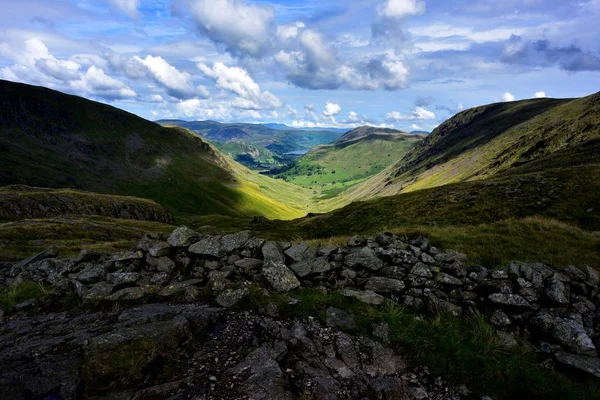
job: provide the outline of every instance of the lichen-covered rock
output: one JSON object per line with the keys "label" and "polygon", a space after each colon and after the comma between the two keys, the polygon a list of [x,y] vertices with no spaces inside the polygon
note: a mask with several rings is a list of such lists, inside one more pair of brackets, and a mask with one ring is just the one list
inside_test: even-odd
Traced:
{"label": "lichen-covered rock", "polygon": [[566,284],[562,281],[557,279],[553,279],[550,284],[545,293],[544,298],[554,306],[564,307],[568,305],[569,301],[569,290]]}
{"label": "lichen-covered rock", "polygon": [[231,289],[227,289],[219,294],[215,299],[216,303],[223,307],[229,308],[236,305],[243,299],[249,295],[249,291],[247,287],[235,290]]}
{"label": "lichen-covered rock", "polygon": [[459,279],[453,276],[446,273],[441,272],[437,274],[435,278],[436,282],[441,283],[445,285],[456,286],[462,286],[463,282]]}
{"label": "lichen-covered rock", "polygon": [[132,284],[135,283],[141,279],[141,274],[134,272],[117,272],[113,273],[106,274],[106,281],[114,285]]}
{"label": "lichen-covered rock", "polygon": [[386,298],[370,290],[360,291],[347,289],[340,291],[340,294],[346,297],[351,297],[363,303],[368,304],[375,305],[379,305],[383,304],[386,300]]}
{"label": "lichen-covered rock", "polygon": [[379,270],[383,267],[383,263],[377,256],[373,249],[366,247],[361,247],[358,251],[354,251],[346,255],[344,262],[348,267],[355,268],[360,267],[375,271]]}
{"label": "lichen-covered rock", "polygon": [[166,241],[172,246],[175,247],[187,247],[193,244],[199,240],[199,234],[191,229],[185,226],[181,226],[173,230],[173,231]]}
{"label": "lichen-covered rock", "polygon": [[420,277],[427,278],[432,278],[432,274],[430,268],[424,264],[420,262],[417,262],[412,268],[410,271],[410,274]]}
{"label": "lichen-covered rock", "polygon": [[396,293],[400,292],[404,290],[405,286],[404,282],[400,280],[382,277],[372,277],[366,282],[365,289],[373,291],[379,293]]}
{"label": "lichen-covered rock", "polygon": [[286,292],[298,288],[301,284],[292,271],[284,264],[271,261],[266,261],[263,265],[262,270],[262,274],[275,290],[279,292]]}
{"label": "lichen-covered rock", "polygon": [[166,256],[170,254],[172,249],[170,244],[165,242],[156,242],[149,248],[148,252],[150,256],[157,257],[161,257]]}
{"label": "lichen-covered rock", "polygon": [[286,256],[290,258],[294,262],[301,262],[301,261],[314,259],[316,256],[316,249],[313,248],[305,244],[298,244],[292,246],[284,252]]}
{"label": "lichen-covered rock", "polygon": [[311,274],[316,274],[326,272],[331,270],[331,266],[328,261],[326,257],[319,257],[315,259],[310,259],[298,262],[289,266],[299,277],[305,277]]}
{"label": "lichen-covered rock", "polygon": [[215,236],[211,236],[203,239],[193,244],[189,247],[189,251],[192,253],[200,256],[216,258],[221,257],[223,253],[221,247],[221,242],[219,237]]}
{"label": "lichen-covered rock", "polygon": [[513,323],[505,312],[499,309],[495,309],[490,318],[490,322],[494,325],[501,327],[507,327],[509,326]]}
{"label": "lichen-covered rock", "polygon": [[233,252],[231,251],[237,250],[243,247],[250,238],[250,231],[241,231],[241,232],[230,234],[224,235],[221,239],[221,248],[223,252],[228,253]]}
{"label": "lichen-covered rock", "polygon": [[274,242],[266,242],[262,247],[262,251],[263,257],[265,262],[271,261],[277,263],[285,263],[285,256],[278,243]]}
{"label": "lichen-covered rock", "polygon": [[488,297],[491,302],[497,304],[511,307],[522,308],[531,308],[530,303],[521,296],[517,294],[494,293]]}
{"label": "lichen-covered rock", "polygon": [[561,315],[551,311],[541,310],[530,321],[532,327],[539,332],[551,337],[567,349],[578,354],[588,355],[597,357],[598,355],[595,346],[585,330],[580,317],[575,314],[571,314]]}
{"label": "lichen-covered rock", "polygon": [[600,358],[572,354],[564,352],[556,352],[556,360],[560,363],[567,366],[574,368],[582,372],[595,376],[596,378],[600,378]]}

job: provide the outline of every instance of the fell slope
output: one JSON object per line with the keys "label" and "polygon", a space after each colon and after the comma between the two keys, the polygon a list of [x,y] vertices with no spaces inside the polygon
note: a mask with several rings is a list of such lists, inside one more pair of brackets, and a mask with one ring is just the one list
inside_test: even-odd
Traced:
{"label": "fell slope", "polygon": [[396,164],[364,184],[353,193],[352,199],[389,195],[459,182],[484,179],[549,155],[557,151],[570,148],[592,138],[600,137],[600,92],[593,95],[577,99],[538,99],[488,105],[474,108],[461,112],[438,127],[421,143]]}
{"label": "fell slope", "polygon": [[[241,217],[263,215],[272,218],[294,218],[306,213],[293,204],[309,197],[301,189],[285,183],[252,175],[248,170],[234,163],[206,142],[185,129],[164,127],[113,107],[44,88],[0,80],[0,157],[3,161],[0,167],[0,185],[23,184],[32,186],[76,188],[83,190],[149,198],[167,207],[174,215],[197,215],[218,214]],[[288,191],[293,194],[288,200],[280,195],[270,196],[271,191],[278,193]]]}
{"label": "fell slope", "polygon": [[348,132],[332,144],[317,146],[293,164],[276,171],[276,177],[310,189],[322,200],[332,199],[349,188],[382,171],[392,163],[403,156],[418,143],[424,140],[422,136],[409,134],[395,130],[364,126]]}

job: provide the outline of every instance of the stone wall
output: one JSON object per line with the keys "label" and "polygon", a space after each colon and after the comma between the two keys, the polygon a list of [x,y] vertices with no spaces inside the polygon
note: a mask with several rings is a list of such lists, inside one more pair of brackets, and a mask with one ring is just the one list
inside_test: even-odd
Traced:
{"label": "stone wall", "polygon": [[[185,227],[179,227],[168,237],[145,236],[134,251],[112,255],[103,255],[83,251],[76,259],[58,259],[52,249],[6,268],[4,276],[0,275],[0,283],[15,284],[24,280],[44,281],[60,290],[75,290],[84,300],[120,301],[140,299],[150,294],[169,299],[175,296],[193,302],[207,289],[220,293],[215,299],[222,307],[231,307],[248,295],[247,286],[238,284],[253,282],[277,292],[286,292],[301,287],[315,287],[339,291],[343,295],[371,305],[378,305],[388,301],[395,301],[420,313],[446,312],[457,316],[483,313],[498,330],[507,345],[517,345],[519,339],[531,344],[541,354],[547,354],[546,365],[550,368],[557,366],[600,377],[600,360],[597,349],[600,344],[600,274],[593,268],[578,269],[572,266],[560,271],[540,263],[511,262],[505,270],[492,270],[469,264],[465,255],[451,250],[442,251],[430,245],[426,238],[409,240],[386,233],[370,238],[351,237],[346,247],[328,246],[313,248],[306,245],[268,241],[253,237],[247,232],[216,236],[203,236]],[[25,309],[33,304],[18,304],[17,309]]]}

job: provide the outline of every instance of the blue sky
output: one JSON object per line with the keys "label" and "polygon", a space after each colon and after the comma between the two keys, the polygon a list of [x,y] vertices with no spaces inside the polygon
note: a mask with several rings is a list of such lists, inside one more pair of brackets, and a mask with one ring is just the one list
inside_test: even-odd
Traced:
{"label": "blue sky", "polygon": [[153,120],[161,118],[256,122],[282,122],[290,125],[351,127],[364,124],[391,126],[406,130],[430,130],[461,109],[488,103],[539,97],[580,97],[600,90],[600,0],[255,0],[2,0],[0,19],[0,78],[40,85],[106,102]]}

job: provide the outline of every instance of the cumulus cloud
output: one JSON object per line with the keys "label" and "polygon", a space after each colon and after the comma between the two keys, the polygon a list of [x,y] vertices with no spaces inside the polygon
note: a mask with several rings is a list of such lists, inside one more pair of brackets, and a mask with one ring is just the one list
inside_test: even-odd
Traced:
{"label": "cumulus cloud", "polygon": [[340,113],[341,109],[340,105],[335,103],[327,102],[323,111],[322,110],[322,115],[326,117],[332,117]]}
{"label": "cumulus cloud", "polygon": [[539,91],[535,93],[534,92],[533,98],[546,98],[548,97],[544,91]]}
{"label": "cumulus cloud", "polygon": [[154,94],[149,97],[148,101],[154,103],[160,103],[164,102],[164,100],[162,96],[158,94]]}
{"label": "cumulus cloud", "polygon": [[121,11],[126,14],[130,17],[133,18],[137,17],[138,13],[138,9],[140,5],[140,0],[108,0],[111,5],[115,8]]}
{"label": "cumulus cloud", "polygon": [[258,57],[264,54],[268,49],[274,25],[275,13],[271,7],[255,5],[238,0],[189,0],[188,5],[200,31],[215,43],[222,45],[232,54]]}
{"label": "cumulus cloud", "polygon": [[282,40],[286,40],[293,39],[297,38],[299,33],[305,26],[304,22],[299,21],[294,23],[285,25],[281,25],[277,26],[277,33],[278,37]]}
{"label": "cumulus cloud", "polygon": [[564,47],[556,46],[552,46],[548,40],[528,41],[517,35],[513,35],[507,42],[504,47],[501,58],[502,61],[509,64],[516,64],[536,67],[537,66],[547,67],[556,66],[564,70],[573,72],[584,71],[600,71],[600,57],[593,53],[584,50],[580,47],[573,45]]}
{"label": "cumulus cloud", "polygon": [[505,92],[502,96],[502,101],[505,102],[510,102],[515,100],[515,97],[509,92]]}
{"label": "cumulus cloud", "polygon": [[385,117],[386,121],[391,122],[403,121],[410,120],[431,120],[436,118],[435,113],[422,107],[417,106],[408,114],[403,114],[397,111],[393,111],[386,114]]}
{"label": "cumulus cloud", "polygon": [[82,75],[80,80],[72,82],[71,86],[77,90],[86,94],[90,94],[108,99],[124,99],[131,98],[136,96],[136,92],[123,83],[105,74],[103,70],[91,65],[91,67]]}
{"label": "cumulus cloud", "polygon": [[403,26],[403,21],[408,17],[424,14],[426,7],[425,2],[421,0],[388,0],[377,6],[377,18],[373,23],[371,27],[372,37],[375,42],[383,42],[392,44],[397,48],[409,41],[410,36]]}
{"label": "cumulus cloud", "polygon": [[179,99],[189,99],[197,96],[206,97],[208,93],[207,89],[203,87],[194,87],[191,81],[192,77],[188,72],[181,72],[161,57],[159,56],[155,57],[148,55],[143,59],[136,56],[135,60],[147,67],[154,80],[166,88],[168,94]]}
{"label": "cumulus cloud", "polygon": [[424,14],[426,6],[424,1],[420,0],[388,0],[378,6],[377,9],[379,16],[386,18],[403,18],[408,16]]}
{"label": "cumulus cloud", "polygon": [[241,109],[253,110],[268,109],[275,109],[283,106],[282,102],[274,95],[268,91],[261,91],[259,86],[248,73],[247,71],[239,67],[229,67],[220,61],[213,64],[212,68],[203,63],[199,63],[197,66],[205,75],[215,80],[217,87],[231,92],[239,96],[233,102],[234,106]]}

